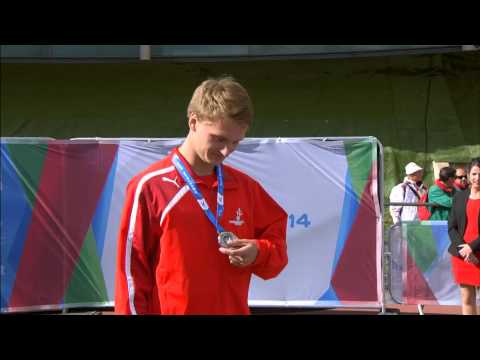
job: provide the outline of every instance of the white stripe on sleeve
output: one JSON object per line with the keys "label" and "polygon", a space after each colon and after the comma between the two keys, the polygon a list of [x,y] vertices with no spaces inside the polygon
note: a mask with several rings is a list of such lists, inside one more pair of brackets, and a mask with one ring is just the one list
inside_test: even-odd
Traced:
{"label": "white stripe on sleeve", "polygon": [[127,283],[128,287],[128,292],[130,309],[132,316],[137,314],[134,303],[135,289],[134,283],[131,272],[131,255],[133,243],[133,239],[136,222],[138,207],[139,197],[143,186],[147,181],[156,176],[164,174],[173,171],[175,167],[171,166],[170,167],[158,170],[144,175],[141,179],[137,186],[135,193],[134,201],[130,217],[129,228],[127,238],[126,248],[125,269]]}

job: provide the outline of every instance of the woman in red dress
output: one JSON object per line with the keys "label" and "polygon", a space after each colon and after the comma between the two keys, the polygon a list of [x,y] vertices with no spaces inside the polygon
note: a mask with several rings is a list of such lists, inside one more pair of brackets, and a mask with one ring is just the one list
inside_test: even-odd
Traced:
{"label": "woman in red dress", "polygon": [[449,236],[452,243],[449,248],[449,251],[452,256],[452,269],[455,281],[460,287],[462,303],[462,313],[465,315],[474,315],[478,314],[476,303],[476,293],[480,285],[480,239],[479,235],[480,221],[480,158],[475,158],[471,162],[468,168],[468,175],[470,184],[470,188],[459,192],[454,196],[452,209],[449,215],[448,226]]}

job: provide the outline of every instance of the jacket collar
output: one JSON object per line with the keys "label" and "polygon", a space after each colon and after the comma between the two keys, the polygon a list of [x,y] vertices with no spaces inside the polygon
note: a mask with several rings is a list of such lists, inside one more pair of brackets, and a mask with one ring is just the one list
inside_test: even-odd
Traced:
{"label": "jacket collar", "polygon": [[[178,150],[178,146],[172,150],[168,156],[173,167],[172,157],[175,153],[182,161],[185,166],[187,171],[192,177],[194,179],[195,183],[207,185],[207,184],[202,178],[202,177],[197,175],[193,170],[190,165]],[[224,189],[231,189],[239,187],[238,181],[230,170],[229,167],[223,164],[224,176]],[[182,187],[187,183],[185,181],[175,167],[175,170],[177,177],[178,184]],[[218,187],[218,180],[216,180],[213,185],[214,188]]]}
{"label": "jacket collar", "polygon": [[419,187],[416,182],[408,178],[408,176],[407,175],[404,179],[404,183],[408,183],[412,185],[417,189],[422,189],[426,188],[425,183],[424,185],[423,181]]}
{"label": "jacket collar", "polygon": [[453,192],[453,188],[448,188],[446,184],[440,180],[438,178],[436,181],[435,179],[435,184],[442,190],[445,192],[449,192],[449,193]]}

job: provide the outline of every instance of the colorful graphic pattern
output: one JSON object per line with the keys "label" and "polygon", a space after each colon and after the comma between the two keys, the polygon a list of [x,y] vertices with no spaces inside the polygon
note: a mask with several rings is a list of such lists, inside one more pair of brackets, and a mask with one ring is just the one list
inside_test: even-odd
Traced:
{"label": "colorful graphic pattern", "polygon": [[110,196],[107,179],[112,172],[118,145],[77,144],[53,141],[45,144],[1,144],[2,174],[1,180],[2,190],[1,210],[2,226],[1,262],[2,266],[1,308],[26,308],[71,303],[103,303],[108,301],[100,261],[102,256],[101,245],[104,240],[101,236],[103,218],[102,207]]}
{"label": "colorful graphic pattern", "polygon": [[393,298],[397,303],[410,304],[445,305],[461,305],[459,286],[454,283],[451,267],[451,257],[447,250],[450,244],[448,233],[448,226],[446,221],[416,221],[414,222],[405,222],[394,227],[390,233],[390,244],[392,251],[391,284],[391,293]]}
{"label": "colorful graphic pattern", "polygon": [[341,225],[336,248],[331,287],[320,300],[336,300],[342,303],[359,303],[378,302],[379,298],[378,289],[378,281],[381,277],[376,265],[377,255],[378,234],[376,228],[378,212],[375,207],[375,199],[372,190],[372,186],[376,186],[376,172],[372,171],[377,168],[376,147],[369,139],[362,141],[345,141],[344,144],[348,165],[345,181],[344,203],[342,212]]}

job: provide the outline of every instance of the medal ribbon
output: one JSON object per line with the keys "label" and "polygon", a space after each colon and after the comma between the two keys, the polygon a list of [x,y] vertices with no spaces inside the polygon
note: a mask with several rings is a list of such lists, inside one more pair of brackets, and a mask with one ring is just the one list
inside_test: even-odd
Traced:
{"label": "medal ribbon", "polygon": [[224,191],[223,174],[223,169],[221,164],[215,167],[218,182],[217,203],[217,214],[214,216],[206,201],[195,182],[192,176],[188,172],[182,161],[177,154],[173,154],[172,161],[175,167],[179,172],[181,176],[187,184],[190,190],[196,199],[198,203],[211,223],[215,226],[217,233],[220,233],[224,231],[223,227],[219,223],[218,221],[223,214],[224,208],[224,199],[223,195]]}

